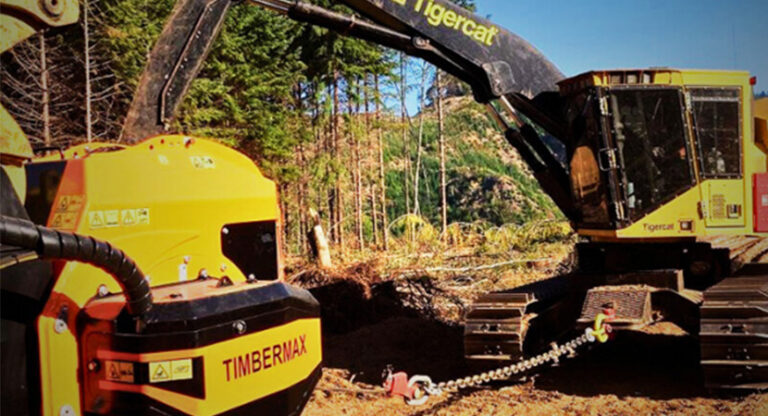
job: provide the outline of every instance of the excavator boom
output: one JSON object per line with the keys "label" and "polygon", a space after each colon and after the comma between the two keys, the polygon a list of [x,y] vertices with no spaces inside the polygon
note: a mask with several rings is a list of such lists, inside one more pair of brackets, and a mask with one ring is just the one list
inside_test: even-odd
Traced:
{"label": "excavator boom", "polygon": [[[295,20],[321,26],[395,49],[426,60],[470,85],[477,101],[483,103],[506,96],[521,93],[531,96],[556,89],[556,83],[563,78],[562,73],[527,41],[445,0],[390,0],[384,1],[342,0],[350,7],[371,21],[334,12],[304,1],[270,0],[250,0],[253,4],[282,13]],[[167,126],[210,49],[232,0],[181,0],[176,6],[153,50],[142,78],[124,128],[124,139],[135,140],[160,132]]]}

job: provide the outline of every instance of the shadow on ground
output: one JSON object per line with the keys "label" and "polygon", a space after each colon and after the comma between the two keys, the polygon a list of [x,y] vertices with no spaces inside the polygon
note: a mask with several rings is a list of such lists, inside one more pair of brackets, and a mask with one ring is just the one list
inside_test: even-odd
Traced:
{"label": "shadow on ground", "polygon": [[463,359],[462,327],[439,319],[430,305],[436,290],[427,279],[414,279],[400,282],[386,282],[368,287],[362,287],[354,282],[340,282],[311,290],[322,306],[324,361],[326,367],[348,369],[356,380],[371,384],[381,384],[383,371],[390,365],[394,371],[405,371],[409,374],[427,374],[437,379],[462,376],[468,372]]}
{"label": "shadow on ground", "polygon": [[[437,381],[470,375],[472,370],[463,361],[463,326],[439,319],[430,305],[436,289],[425,280],[415,279],[404,284],[388,282],[366,287],[350,282],[339,282],[312,290],[323,306],[324,361],[325,367],[347,369],[358,381],[377,385],[382,382],[382,372],[390,365],[397,371],[405,371],[409,374],[427,374]],[[702,386],[697,339],[686,335],[665,335],[634,332],[621,332],[608,344],[591,346],[581,350],[578,357],[563,360],[558,367],[542,368],[534,378],[536,389],[586,397],[601,395],[631,396],[664,399],[699,397],[708,394]]]}
{"label": "shadow on ground", "polygon": [[542,371],[536,378],[535,386],[540,389],[587,397],[607,394],[665,399],[699,397],[707,393],[702,384],[702,377],[699,365],[699,353],[697,340],[693,337],[685,335],[672,335],[648,334],[637,332],[623,332],[617,334],[616,338],[603,345],[594,345],[581,352],[578,357],[564,360],[559,366]]}

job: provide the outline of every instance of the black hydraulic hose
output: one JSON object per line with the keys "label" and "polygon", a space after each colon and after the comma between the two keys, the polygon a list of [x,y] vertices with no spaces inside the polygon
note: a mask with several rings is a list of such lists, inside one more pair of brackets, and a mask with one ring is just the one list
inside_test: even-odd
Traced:
{"label": "black hydraulic hose", "polygon": [[128,313],[133,316],[139,316],[149,311],[153,305],[150,287],[148,282],[136,263],[121,250],[112,246],[108,243],[89,236],[84,236],[73,233],[61,231],[35,224],[27,220],[2,215],[0,219],[0,240],[3,244],[33,250],[43,258],[76,261],[89,264],[98,267],[114,277],[121,287],[126,298],[126,308]]}

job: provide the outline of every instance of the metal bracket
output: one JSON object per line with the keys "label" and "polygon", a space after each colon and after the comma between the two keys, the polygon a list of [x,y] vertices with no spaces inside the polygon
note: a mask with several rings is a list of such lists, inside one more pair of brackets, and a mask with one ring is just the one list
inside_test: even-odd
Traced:
{"label": "metal bracket", "polygon": [[[617,149],[613,148],[605,148],[598,151],[598,161],[599,169],[604,172],[617,169],[618,166],[617,161]],[[606,167],[603,162],[604,160],[603,155],[605,155],[608,166]]]}

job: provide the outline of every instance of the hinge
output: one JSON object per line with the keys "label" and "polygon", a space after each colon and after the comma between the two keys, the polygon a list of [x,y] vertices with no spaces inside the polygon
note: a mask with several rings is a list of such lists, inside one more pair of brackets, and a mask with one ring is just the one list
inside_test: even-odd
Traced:
{"label": "hinge", "polygon": [[623,205],[620,203],[614,203],[613,206],[614,204],[615,215],[618,222],[620,222],[626,220],[626,218],[624,212]]}
{"label": "hinge", "polygon": [[692,100],[691,95],[689,91],[685,91],[687,92],[684,92],[684,97],[686,109],[688,112],[692,112],[693,109],[692,104]]}
{"label": "hinge", "polygon": [[609,115],[608,104],[608,97],[601,97],[599,101],[600,112],[602,116],[607,116]]}

